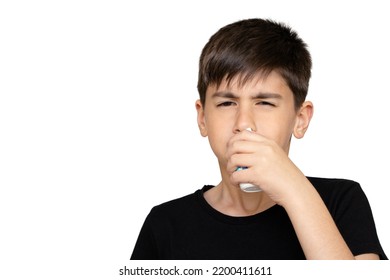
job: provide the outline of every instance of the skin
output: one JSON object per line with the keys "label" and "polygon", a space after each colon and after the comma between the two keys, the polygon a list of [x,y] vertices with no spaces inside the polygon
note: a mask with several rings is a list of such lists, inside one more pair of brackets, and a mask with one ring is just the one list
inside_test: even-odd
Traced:
{"label": "skin", "polygon": [[[197,120],[201,135],[208,138],[212,149],[218,159],[222,180],[217,186],[204,193],[205,200],[214,208],[222,213],[232,216],[247,216],[259,213],[277,204],[285,208],[292,223],[307,259],[379,259],[376,254],[353,255],[343,239],[326,207],[317,192],[304,175],[288,157],[291,137],[302,138],[305,134],[313,114],[313,104],[306,100],[297,111],[294,106],[293,94],[284,80],[277,72],[273,71],[266,77],[259,76],[241,85],[237,77],[228,83],[224,80],[218,88],[214,85],[210,85],[207,89],[205,107],[201,104],[200,100],[196,100]],[[260,186],[263,191],[256,193],[245,193],[239,188],[239,184],[245,182]],[[235,172],[238,166],[246,166],[248,169]],[[252,132],[245,130],[251,128]]]}

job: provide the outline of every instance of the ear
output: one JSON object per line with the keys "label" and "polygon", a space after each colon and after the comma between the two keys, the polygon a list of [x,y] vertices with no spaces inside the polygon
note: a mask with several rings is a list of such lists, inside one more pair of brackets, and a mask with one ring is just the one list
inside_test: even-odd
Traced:
{"label": "ear", "polygon": [[300,108],[296,117],[296,122],[294,128],[293,135],[294,133],[295,138],[299,139],[303,138],[308,128],[310,122],[313,115],[314,107],[313,109],[313,104],[309,101],[305,101]]}
{"label": "ear", "polygon": [[205,118],[204,108],[200,100],[197,100],[195,104],[197,112],[197,120],[200,133],[203,137],[207,137],[207,131],[206,127]]}

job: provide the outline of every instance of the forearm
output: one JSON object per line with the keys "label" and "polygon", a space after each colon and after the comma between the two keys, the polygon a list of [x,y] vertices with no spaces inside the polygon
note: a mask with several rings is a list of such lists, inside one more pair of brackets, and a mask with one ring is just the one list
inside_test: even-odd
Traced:
{"label": "forearm", "polygon": [[301,182],[296,182],[297,186],[294,189],[296,193],[291,195],[290,199],[283,205],[289,216],[304,252],[307,259],[355,259],[340,233],[333,219],[318,193],[306,178],[302,178]]}

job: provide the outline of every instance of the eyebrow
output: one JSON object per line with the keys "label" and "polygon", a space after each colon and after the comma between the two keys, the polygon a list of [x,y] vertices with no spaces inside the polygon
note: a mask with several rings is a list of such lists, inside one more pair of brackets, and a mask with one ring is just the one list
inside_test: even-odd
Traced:
{"label": "eyebrow", "polygon": [[[282,99],[282,95],[276,93],[260,92],[251,97],[253,98],[251,99]],[[213,92],[212,98],[217,98],[219,97],[224,98],[237,99],[240,97],[231,92],[219,91],[214,93]]]}

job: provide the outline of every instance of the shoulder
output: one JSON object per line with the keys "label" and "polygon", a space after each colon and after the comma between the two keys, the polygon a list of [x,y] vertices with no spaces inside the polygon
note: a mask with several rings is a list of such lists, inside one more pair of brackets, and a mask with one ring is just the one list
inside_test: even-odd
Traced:
{"label": "shoulder", "polygon": [[162,220],[179,218],[185,216],[186,216],[196,209],[198,204],[198,197],[202,190],[198,190],[191,194],[168,201],[153,207],[149,214],[149,218],[155,220]]}
{"label": "shoulder", "polygon": [[334,190],[336,188],[345,190],[346,189],[356,188],[360,188],[360,186],[358,182],[352,180],[339,178],[329,178],[311,177],[307,177],[308,179],[318,191],[329,191],[330,189]]}
{"label": "shoulder", "polygon": [[307,177],[308,179],[318,192],[322,196],[332,195],[339,194],[339,195],[358,192],[363,192],[362,188],[358,182],[349,179],[335,178],[327,178],[311,177]]}
{"label": "shoulder", "polygon": [[347,179],[335,178],[329,178],[307,177],[312,184],[320,195],[327,206],[331,208],[338,207],[342,204],[346,205],[355,204],[360,204],[362,203],[367,204],[368,202],[363,190],[358,182],[351,180]]}

